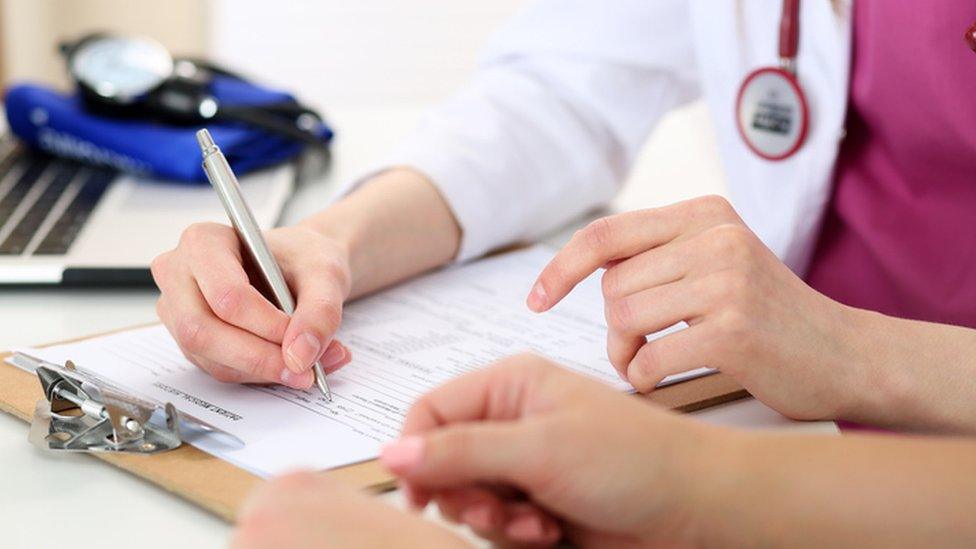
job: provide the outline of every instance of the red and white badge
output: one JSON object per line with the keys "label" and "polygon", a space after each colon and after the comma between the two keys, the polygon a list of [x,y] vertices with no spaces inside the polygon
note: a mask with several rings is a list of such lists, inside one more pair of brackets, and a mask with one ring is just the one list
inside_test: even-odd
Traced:
{"label": "red and white badge", "polygon": [[801,88],[792,74],[782,68],[767,67],[752,72],[743,83],[738,94],[736,112],[739,132],[748,147],[759,156],[768,160],[781,160],[787,158],[799,150],[805,139],[809,123],[808,105]]}
{"label": "red and white badge", "polygon": [[796,78],[794,70],[798,47],[799,25],[799,0],[783,0],[783,10],[780,23],[779,46],[780,67],[765,67],[751,72],[741,85],[736,102],[736,122],[739,133],[749,149],[762,158],[773,161],[786,159],[800,149],[806,137],[809,124],[809,108],[803,92]]}

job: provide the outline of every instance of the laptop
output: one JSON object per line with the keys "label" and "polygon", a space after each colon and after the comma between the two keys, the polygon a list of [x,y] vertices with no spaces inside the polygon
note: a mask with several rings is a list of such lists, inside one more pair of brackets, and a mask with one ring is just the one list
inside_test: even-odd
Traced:
{"label": "laptop", "polygon": [[[10,135],[0,138],[0,286],[152,286],[149,264],[155,256],[176,246],[183,229],[193,223],[210,221],[227,224],[228,220],[217,195],[210,186],[160,182],[138,178],[103,167],[95,167],[26,148]],[[287,164],[240,178],[244,194],[260,226],[266,230],[275,225],[293,189],[295,177],[294,166]]]}

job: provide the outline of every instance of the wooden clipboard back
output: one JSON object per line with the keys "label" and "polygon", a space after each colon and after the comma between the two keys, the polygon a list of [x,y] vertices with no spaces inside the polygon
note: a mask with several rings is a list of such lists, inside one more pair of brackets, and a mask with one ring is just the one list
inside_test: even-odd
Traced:
{"label": "wooden clipboard back", "polygon": [[[91,454],[200,506],[229,522],[234,522],[238,510],[249,492],[263,480],[259,477],[186,444],[175,450],[150,456]],[[729,378],[721,374],[714,374],[659,389],[646,398],[670,409],[682,412],[689,412],[745,397],[749,394]],[[10,353],[1,353],[0,358],[0,410],[26,421],[30,421],[37,401],[43,398],[40,385],[36,377],[5,362]],[[395,480],[375,459],[323,472],[328,475],[365,489],[381,491],[393,488]]]}

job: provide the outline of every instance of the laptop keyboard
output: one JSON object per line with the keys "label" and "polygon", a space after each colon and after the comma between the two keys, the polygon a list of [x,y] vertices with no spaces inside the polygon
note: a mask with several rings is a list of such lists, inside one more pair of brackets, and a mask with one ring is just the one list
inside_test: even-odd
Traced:
{"label": "laptop keyboard", "polygon": [[4,139],[0,144],[0,256],[64,255],[68,251],[116,174],[113,170],[84,165],[74,161],[54,157],[45,153],[26,149],[10,139]]}

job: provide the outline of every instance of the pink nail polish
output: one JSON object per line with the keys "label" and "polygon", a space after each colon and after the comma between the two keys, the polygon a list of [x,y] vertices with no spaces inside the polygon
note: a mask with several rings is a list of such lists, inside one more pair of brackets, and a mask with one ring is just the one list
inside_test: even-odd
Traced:
{"label": "pink nail polish", "polygon": [[396,474],[400,474],[408,472],[421,464],[423,457],[425,443],[423,438],[415,436],[410,436],[391,442],[383,447],[380,454],[380,458],[384,465]]}

